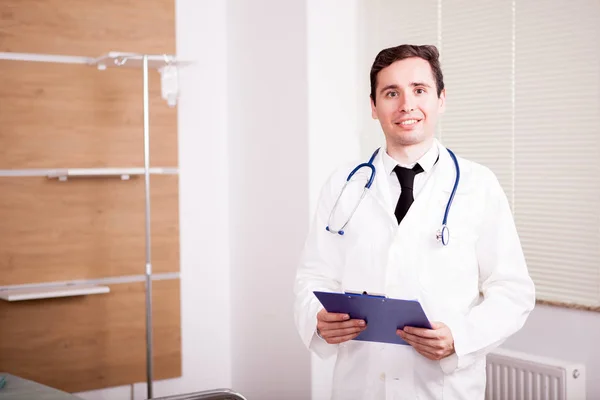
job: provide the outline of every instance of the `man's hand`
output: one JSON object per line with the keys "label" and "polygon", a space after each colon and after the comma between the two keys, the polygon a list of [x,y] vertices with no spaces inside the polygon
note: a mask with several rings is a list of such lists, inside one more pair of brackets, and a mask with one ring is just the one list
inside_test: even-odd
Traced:
{"label": "man's hand", "polygon": [[364,320],[354,319],[349,319],[348,314],[329,313],[324,309],[317,314],[317,329],[322,338],[329,344],[337,344],[351,340],[360,334],[366,328],[366,324]]}
{"label": "man's hand", "polygon": [[450,329],[444,324],[440,322],[432,322],[431,324],[433,329],[428,329],[409,327],[405,327],[404,330],[397,330],[398,335],[415,349],[418,353],[431,360],[440,360],[454,353],[454,340]]}

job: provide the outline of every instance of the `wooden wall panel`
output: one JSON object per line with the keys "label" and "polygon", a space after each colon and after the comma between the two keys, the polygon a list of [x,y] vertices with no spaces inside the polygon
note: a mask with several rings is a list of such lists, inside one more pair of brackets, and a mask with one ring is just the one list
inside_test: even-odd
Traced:
{"label": "wooden wall panel", "polygon": [[[126,167],[143,167],[143,106],[141,69],[120,68],[103,71],[85,65],[0,61],[0,169]],[[127,181],[112,179],[72,179],[65,183],[38,177],[24,178],[0,178],[0,285],[72,280],[143,274],[145,269],[144,185],[143,176]],[[67,391],[82,391],[145,381],[145,312],[144,283],[111,285],[110,294],[12,303],[0,301],[0,369]],[[175,0],[113,0],[93,1],[71,0],[0,0],[0,52],[36,53],[96,57],[111,51],[157,54],[175,53]],[[152,260],[155,273],[179,271],[178,176],[152,176]],[[154,282],[155,380],[181,376],[180,302],[179,280]],[[151,166],[177,167],[177,111],[161,99],[158,71],[150,71]]]}
{"label": "wooden wall panel", "polygon": [[[0,285],[6,285],[143,274],[145,270],[145,204],[143,175],[124,182],[117,178],[103,179],[71,179],[65,183],[41,177],[16,178],[0,178],[0,260]],[[152,261],[154,273],[179,271],[178,177],[174,175],[151,176]]]}
{"label": "wooden wall panel", "polygon": [[[90,66],[62,64],[4,61],[0,61],[0,169],[121,167],[144,166],[143,127],[143,86],[141,69],[125,68],[113,68],[102,71]],[[158,71],[150,71],[150,139],[151,147],[150,160],[151,166],[174,167],[178,166],[177,153],[177,108],[170,108],[161,97],[160,78]]]}
{"label": "wooden wall panel", "polygon": [[[0,370],[70,392],[75,392],[146,381],[145,312],[145,283],[111,284],[111,293],[98,295],[17,302],[11,303],[0,301]],[[180,294],[180,280],[153,281],[154,357],[154,379],[174,378],[181,375]]]}
{"label": "wooden wall panel", "polygon": [[0,51],[95,56],[111,51],[158,53],[175,53],[175,0],[111,0],[93,1],[71,0],[1,0],[0,5]]}

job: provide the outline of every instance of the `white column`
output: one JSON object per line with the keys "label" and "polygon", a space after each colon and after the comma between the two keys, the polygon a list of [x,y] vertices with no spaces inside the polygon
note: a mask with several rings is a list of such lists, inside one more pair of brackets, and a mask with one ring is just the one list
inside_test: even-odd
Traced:
{"label": "white column", "polygon": [[310,356],[303,346],[293,324],[293,280],[299,255],[308,226],[308,170],[306,28],[305,1],[257,0],[229,0],[228,5],[228,110],[230,189],[230,201],[232,332],[232,370],[234,387],[250,399],[307,399],[310,395]]}
{"label": "white column", "polygon": [[[361,120],[365,110],[369,111],[368,92],[363,90],[360,80],[365,73],[368,79],[368,69],[361,68],[365,61],[359,59],[359,0],[339,0],[333,1],[307,0],[308,48],[309,160],[309,196],[311,221],[322,185],[334,169],[341,164],[351,160],[358,160],[360,153],[359,133]],[[311,365],[312,386],[311,395],[313,400],[328,400],[331,394],[332,374],[335,358],[324,361],[313,355]]]}

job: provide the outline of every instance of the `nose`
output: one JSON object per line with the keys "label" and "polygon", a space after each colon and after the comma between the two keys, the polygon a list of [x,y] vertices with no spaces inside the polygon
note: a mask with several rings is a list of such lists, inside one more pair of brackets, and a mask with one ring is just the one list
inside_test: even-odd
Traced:
{"label": "nose", "polygon": [[411,96],[406,94],[400,94],[400,100],[398,104],[399,111],[406,113],[410,113],[410,112],[414,111],[414,105],[413,100]]}

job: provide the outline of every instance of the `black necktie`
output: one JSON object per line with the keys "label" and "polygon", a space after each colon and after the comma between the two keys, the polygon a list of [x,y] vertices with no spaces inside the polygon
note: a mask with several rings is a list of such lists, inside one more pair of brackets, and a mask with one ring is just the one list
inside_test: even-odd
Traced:
{"label": "black necktie", "polygon": [[414,179],[417,173],[423,172],[423,168],[417,163],[412,169],[404,168],[397,165],[394,170],[401,186],[401,193],[395,209],[395,215],[399,225],[414,201],[413,192]]}

